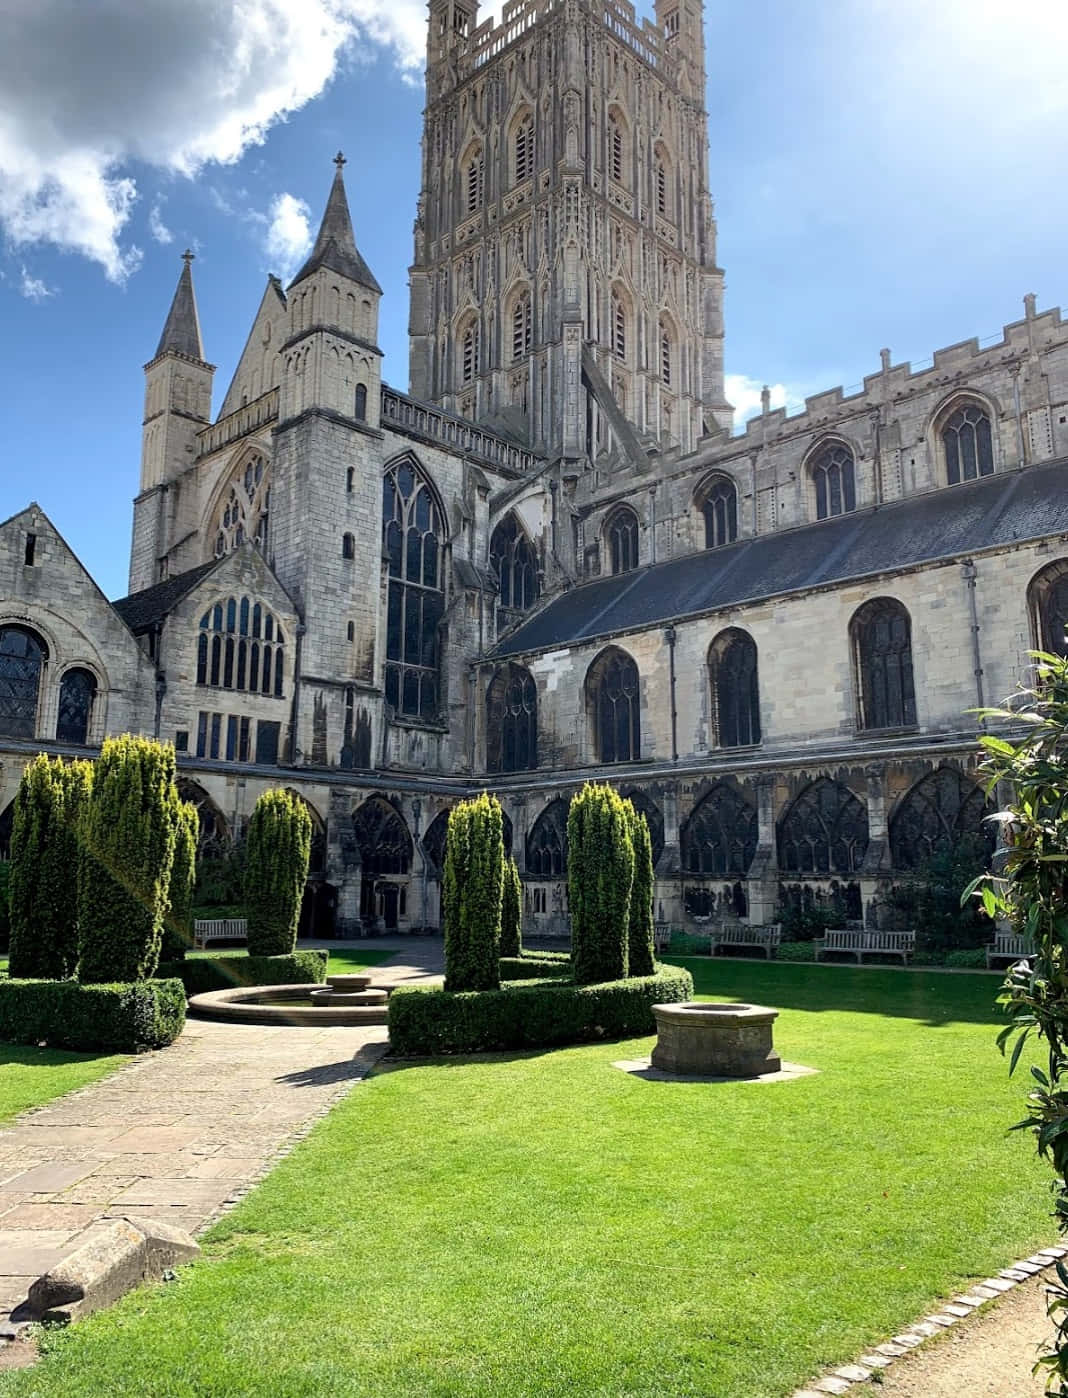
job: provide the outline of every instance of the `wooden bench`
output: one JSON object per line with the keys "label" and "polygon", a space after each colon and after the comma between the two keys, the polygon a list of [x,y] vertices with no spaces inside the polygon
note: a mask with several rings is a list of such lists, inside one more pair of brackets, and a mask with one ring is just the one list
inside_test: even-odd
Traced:
{"label": "wooden bench", "polygon": [[915,950],[916,931],[891,931],[844,929],[828,929],[824,937],[815,942],[815,955],[817,962],[822,952],[830,951],[848,953],[855,956],[859,965],[866,953],[900,956],[904,965]]}
{"label": "wooden bench", "polygon": [[995,960],[1014,962],[1031,959],[1035,954],[1033,945],[1027,936],[1007,931],[997,930],[993,941],[985,946],[987,968],[991,969]]}
{"label": "wooden bench", "polygon": [[660,922],[654,923],[654,950],[658,953],[666,950],[671,940],[672,928],[671,924]]}
{"label": "wooden bench", "polygon": [[716,946],[762,948],[767,959],[771,959],[773,950],[779,945],[781,938],[781,924],[762,926],[754,926],[738,923],[723,923],[710,933],[710,955],[715,955]]}
{"label": "wooden bench", "polygon": [[247,941],[247,919],[219,919],[217,920],[195,920],[194,925],[194,947],[203,948],[213,941]]}

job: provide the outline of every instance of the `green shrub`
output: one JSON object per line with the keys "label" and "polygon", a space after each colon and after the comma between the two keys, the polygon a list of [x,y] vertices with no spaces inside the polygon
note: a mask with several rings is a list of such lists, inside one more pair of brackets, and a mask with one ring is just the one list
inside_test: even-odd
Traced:
{"label": "green shrub", "polygon": [[280,788],[266,791],[256,803],[250,820],[246,843],[245,893],[249,954],[263,956],[290,954],[295,946],[301,906],[310,861],[311,821],[306,805],[291,792]]}
{"label": "green shrub", "polygon": [[92,764],[82,761],[66,766],[61,759],[39,754],[24,770],[15,802],[12,836],[10,974],[22,978],[64,979],[74,973],[78,955],[77,871],[79,858],[79,822],[91,784]]}
{"label": "green shrub", "polygon": [[963,948],[947,952],[944,959],[944,965],[959,969],[987,969],[986,953],[983,948]]}
{"label": "green shrub", "polygon": [[522,953],[522,887],[517,867],[514,858],[509,857],[504,861],[500,945],[499,949],[501,957],[519,957]]}
{"label": "green shrub", "polygon": [[6,861],[0,861],[0,953],[6,953],[9,948],[10,925],[9,908],[9,893],[10,863]]}
{"label": "green shrub", "polygon": [[169,908],[165,920],[161,949],[161,963],[181,960],[193,943],[192,900],[196,871],[196,854],[199,831],[199,815],[195,804],[180,801],[176,789],[173,796],[173,811],[176,824],[175,852],[169,887]]}
{"label": "green shrub", "polygon": [[500,981],[512,981],[553,977],[572,977],[572,967],[570,961],[562,961],[558,959],[540,958],[528,954],[521,957],[500,957]]}
{"label": "green shrub", "polygon": [[329,953],[324,950],[301,949],[282,956],[254,956],[242,953],[207,957],[191,957],[168,963],[161,962],[158,969],[160,976],[175,977],[182,981],[189,996],[239,986],[316,983],[321,985],[325,980]]}
{"label": "green shrub", "polygon": [[0,1041],[40,1044],[56,1047],[137,1052],[163,1047],[175,1041],[185,1023],[185,991],[179,979],[149,980],[120,984],[82,984],[74,980],[0,980]]}
{"label": "green shrub", "polygon": [[526,1048],[641,1036],[655,1032],[653,1004],[687,1001],[693,996],[692,976],[683,968],[661,967],[654,976],[583,985],[568,982],[541,981],[533,984],[509,984],[496,991],[454,993],[414,986],[394,989],[389,1001],[389,1033],[392,1053],[401,1056],[424,1056]]}
{"label": "green shrub", "polygon": [[244,902],[227,905],[199,905],[194,903],[190,910],[191,923],[200,920],[220,920],[243,919],[247,916]]}
{"label": "green shrub", "polygon": [[816,961],[816,948],[812,940],[796,941],[780,942],[774,952],[775,960],[799,963]]}
{"label": "green shrub", "polygon": [[804,942],[822,938],[828,929],[841,927],[847,919],[845,911],[835,906],[806,906],[797,902],[777,909],[773,920],[780,924],[783,940],[789,943]]}
{"label": "green shrub", "polygon": [[634,850],[626,804],[614,789],[605,784],[587,784],[571,801],[567,825],[568,857],[568,891],[572,930],[572,959],[577,983],[598,984],[626,977],[628,969],[629,912],[634,871]]}
{"label": "green shrub", "polygon": [[645,815],[635,811],[633,806],[628,800],[625,805],[630,808],[631,836],[634,852],[634,867],[628,923],[628,959],[627,974],[632,977],[651,975],[655,969],[654,928],[654,871],[651,840]]}
{"label": "green shrub", "polygon": [[82,823],[83,843],[78,882],[79,938],[79,979],[85,983],[131,982],[151,978],[158,962],[175,845],[175,829],[172,813],[175,767],[174,749],[171,745],[126,735],[105,740],[95,768],[92,791]]}
{"label": "green shrub", "polygon": [[710,953],[710,943],[708,934],[693,934],[687,933],[678,928],[672,927],[667,950],[668,954],[684,956],[702,955],[707,957]]}
{"label": "green shrub", "polygon": [[548,960],[570,962],[571,958],[571,951],[549,949],[539,948],[522,949],[519,954],[520,958],[528,958],[540,961]]}
{"label": "green shrub", "polygon": [[217,917],[225,915],[213,910],[224,907],[240,906],[241,912],[237,915],[244,916],[245,861],[245,846],[242,844],[223,851],[215,850],[203,854],[198,858],[193,899],[194,907],[212,909],[206,916]]}
{"label": "green shrub", "polygon": [[963,892],[989,866],[990,848],[980,835],[966,834],[950,847],[936,851],[913,875],[895,885],[888,895],[887,901],[893,917],[892,925],[917,930],[917,957],[962,949],[977,949],[992,938],[994,928],[976,899],[962,899]]}
{"label": "green shrub", "polygon": [[461,802],[450,811],[447,834],[444,871],[444,924],[445,985],[449,991],[475,991],[496,989],[500,983],[498,966],[500,950],[502,903],[504,881],[503,820],[499,801],[484,793],[474,800]]}

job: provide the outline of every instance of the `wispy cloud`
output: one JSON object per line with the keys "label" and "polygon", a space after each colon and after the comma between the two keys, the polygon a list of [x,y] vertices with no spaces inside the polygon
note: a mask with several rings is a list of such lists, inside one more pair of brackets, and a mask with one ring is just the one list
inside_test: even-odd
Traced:
{"label": "wispy cloud", "polygon": [[38,302],[48,299],[56,294],[56,289],[50,287],[42,280],[31,275],[24,264],[20,270],[19,291],[23,297],[34,302]]}
{"label": "wispy cloud", "polygon": [[159,243],[165,245],[170,244],[173,240],[173,234],[163,221],[161,208],[162,200],[158,199],[150,209],[148,221],[149,230],[153,238]]}

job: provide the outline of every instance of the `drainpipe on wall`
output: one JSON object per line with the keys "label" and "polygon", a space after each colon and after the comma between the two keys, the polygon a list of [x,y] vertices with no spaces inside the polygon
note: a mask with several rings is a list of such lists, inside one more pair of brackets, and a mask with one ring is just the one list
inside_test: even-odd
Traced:
{"label": "drainpipe on wall", "polygon": [[[972,559],[967,559],[962,562],[961,574],[966,586],[968,599],[977,708],[984,707],[983,669],[981,661],[980,642],[980,630],[978,618],[976,587],[977,570]],[[980,720],[980,726],[985,727],[985,720]]]}
{"label": "drainpipe on wall", "polygon": [[677,738],[676,676],[675,653],[677,634],[675,627],[670,625],[665,631],[664,636],[669,648],[670,701],[672,762],[678,761]]}

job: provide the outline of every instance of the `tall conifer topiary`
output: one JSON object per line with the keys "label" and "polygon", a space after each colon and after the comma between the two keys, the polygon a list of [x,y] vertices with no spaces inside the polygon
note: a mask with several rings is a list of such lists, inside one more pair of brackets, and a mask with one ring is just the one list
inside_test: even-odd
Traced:
{"label": "tall conifer topiary", "polygon": [[498,801],[485,793],[473,800],[459,803],[450,814],[446,842],[444,890],[445,989],[452,991],[498,989],[504,868],[502,811]]}
{"label": "tall conifer topiary", "polygon": [[518,957],[522,950],[522,887],[517,867],[514,858],[509,857],[504,860],[501,920],[500,953],[501,957]]}
{"label": "tall conifer topiary", "polygon": [[628,973],[629,913],[634,867],[634,850],[626,804],[608,785],[588,784],[572,799],[568,819],[568,888],[572,933],[572,960],[575,980],[580,983],[598,983],[624,978]]}
{"label": "tall conifer topiary", "polygon": [[92,765],[84,760],[69,765],[41,754],[26,767],[16,798],[11,843],[10,906],[11,910],[10,973],[13,977],[63,979],[74,975],[78,953],[77,871],[79,854],[79,822],[91,783]]}
{"label": "tall conifer topiary", "polygon": [[83,844],[78,883],[79,929],[79,979],[84,983],[133,982],[152,977],[158,963],[173,861],[176,832],[172,809],[176,760],[172,745],[125,734],[105,741],[94,771],[92,791],[81,825]]}
{"label": "tall conifer topiary", "polygon": [[309,867],[311,842],[311,821],[306,805],[291,792],[280,788],[266,791],[256,803],[249,825],[246,843],[245,902],[248,926],[248,949],[250,955],[289,955],[295,948],[302,900]]}
{"label": "tall conifer topiary", "polygon": [[634,868],[629,915],[628,956],[628,975],[633,976],[645,976],[654,974],[655,962],[654,935],[654,871],[651,839],[645,815],[635,811],[629,800],[626,805],[630,807],[631,834],[634,851]]}
{"label": "tall conifer topiary", "polygon": [[196,854],[199,835],[199,814],[194,803],[184,802],[174,789],[171,806],[176,833],[175,850],[169,888],[169,908],[165,919],[160,960],[167,962],[181,960],[194,941],[191,915],[194,885],[196,878]]}

